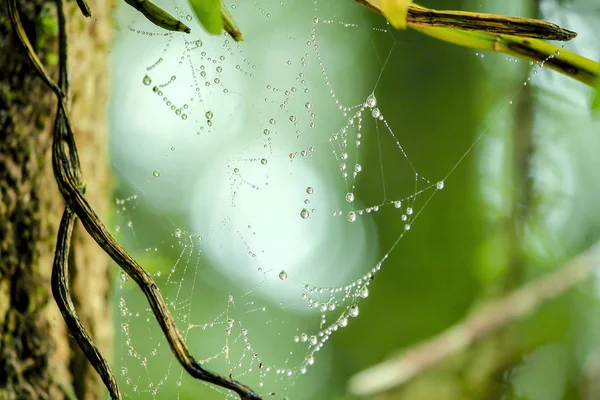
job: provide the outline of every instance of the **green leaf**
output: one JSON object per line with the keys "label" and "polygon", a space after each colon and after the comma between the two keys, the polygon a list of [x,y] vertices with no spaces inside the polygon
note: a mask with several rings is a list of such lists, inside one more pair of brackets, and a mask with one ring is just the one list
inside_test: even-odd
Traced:
{"label": "green leaf", "polygon": [[395,29],[405,29],[410,0],[371,0],[370,3],[379,3],[379,7],[383,14],[388,20],[392,25]]}
{"label": "green leaf", "polygon": [[189,0],[195,14],[208,33],[215,34],[220,34],[225,26],[221,14],[221,0]]}
{"label": "green leaf", "polygon": [[592,109],[597,111],[600,112],[600,79],[597,79],[595,87],[596,88],[595,93],[595,95],[592,104]]}

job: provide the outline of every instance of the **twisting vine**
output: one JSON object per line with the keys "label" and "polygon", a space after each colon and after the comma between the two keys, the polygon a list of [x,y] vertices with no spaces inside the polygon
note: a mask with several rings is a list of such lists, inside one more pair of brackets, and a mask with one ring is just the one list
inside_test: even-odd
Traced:
{"label": "twisting vine", "polygon": [[[254,400],[262,399],[259,395],[247,386],[233,379],[224,377],[205,369],[191,354],[164,301],[156,284],[143,268],[116,242],[85,198],[85,186],[82,182],[78,154],[71,123],[68,116],[69,93],[67,60],[68,56],[66,24],[63,0],[55,0],[58,14],[59,76],[58,84],[52,79],[37,56],[23,28],[17,8],[16,0],[6,0],[13,29],[17,35],[27,54],[28,58],[39,76],[55,95],[58,103],[53,134],[52,162],[55,179],[66,204],[59,228],[51,282],[53,295],[68,328],[87,358],[99,374],[107,388],[112,399],[122,399],[115,378],[108,364],[81,323],[72,304],[68,283],[67,263],[72,231],[75,220],[79,218],[87,232],[96,242],[136,283],[145,295],[154,314],[175,356],[183,367],[192,377],[233,391],[239,395],[241,399]],[[85,0],[79,0],[77,4],[85,4]]]}

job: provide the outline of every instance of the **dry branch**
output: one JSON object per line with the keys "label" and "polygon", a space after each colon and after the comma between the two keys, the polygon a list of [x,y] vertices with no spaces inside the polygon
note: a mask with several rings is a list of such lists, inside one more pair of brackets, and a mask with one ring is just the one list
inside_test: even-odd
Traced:
{"label": "dry branch", "polygon": [[561,295],[578,284],[590,278],[600,264],[600,242],[561,268],[508,294],[504,297],[484,304],[478,308],[467,318],[433,338],[409,349],[401,354],[363,371],[351,378],[349,385],[350,392],[355,395],[368,396],[387,391],[400,386],[419,374],[441,362],[451,355],[468,347],[478,340],[483,338],[499,329],[532,312],[547,301]]}

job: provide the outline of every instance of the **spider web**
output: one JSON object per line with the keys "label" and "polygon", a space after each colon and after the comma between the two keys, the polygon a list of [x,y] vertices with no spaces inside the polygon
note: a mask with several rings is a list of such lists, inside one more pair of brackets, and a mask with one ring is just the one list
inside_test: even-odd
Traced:
{"label": "spider web", "polygon": [[[318,398],[332,373],[334,357],[326,345],[342,331],[353,327],[387,258],[401,251],[399,245],[432,200],[482,137],[490,133],[491,121],[484,121],[478,134],[450,155],[431,165],[427,148],[418,147],[398,114],[408,116],[411,111],[397,112],[399,107],[410,108],[378,93],[395,78],[399,62],[419,62],[408,55],[420,54],[418,45],[410,43],[415,34],[394,31],[379,17],[348,0],[303,2],[261,0],[228,4],[247,41],[238,44],[225,35],[214,37],[204,34],[185,2],[156,2],[192,27],[192,35],[162,32],[127,7],[120,9],[116,22],[120,33],[114,53],[113,162],[120,181],[114,226],[118,236],[157,282],[194,356],[209,369],[243,382],[268,398]],[[190,379],[173,357],[145,301],[125,275],[121,274],[116,296],[119,329],[117,358],[120,387],[127,398],[236,398],[228,391]],[[466,59],[482,68],[510,75],[526,63],[498,55],[482,54],[446,46],[440,51],[463,52]],[[503,94],[491,83],[481,107],[492,110],[493,122],[509,116],[518,88]],[[383,222],[388,228],[386,236],[380,238],[376,224]],[[428,55],[443,68],[443,55]],[[418,83],[424,91],[435,90],[425,80]],[[434,153],[448,143],[430,143]]]}

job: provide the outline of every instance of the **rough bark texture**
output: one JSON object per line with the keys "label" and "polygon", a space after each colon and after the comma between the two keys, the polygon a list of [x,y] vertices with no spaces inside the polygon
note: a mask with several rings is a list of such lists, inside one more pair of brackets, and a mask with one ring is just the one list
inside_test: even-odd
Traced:
{"label": "rough bark texture", "polygon": [[[0,399],[25,399],[64,398],[74,393],[79,399],[105,398],[106,394],[101,382],[69,336],[61,316],[52,298],[50,287],[50,274],[58,224],[64,204],[54,181],[50,159],[51,132],[55,109],[55,99],[34,72],[12,30],[5,2],[0,0]],[[68,7],[72,100],[72,115],[88,196],[101,217],[106,217],[108,209],[108,163],[106,143],[107,50],[111,37],[110,15],[112,1],[89,1],[96,21],[83,18],[73,2]],[[110,357],[112,326],[110,319],[110,281],[108,259],[80,228],[76,228],[70,266],[72,294],[81,319],[104,354]],[[19,8],[25,29],[41,60],[48,66],[56,57],[56,13],[53,1],[35,0],[21,0]]]}

